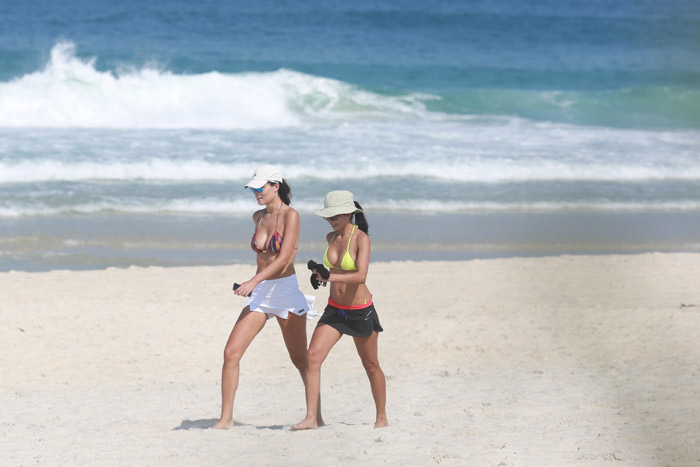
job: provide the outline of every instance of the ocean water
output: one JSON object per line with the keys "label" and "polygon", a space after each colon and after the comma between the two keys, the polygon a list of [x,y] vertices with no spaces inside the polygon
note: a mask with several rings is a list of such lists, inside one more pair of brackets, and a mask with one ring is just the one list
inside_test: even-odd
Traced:
{"label": "ocean water", "polygon": [[293,189],[293,206],[303,214],[300,256],[317,254],[326,226],[311,214],[330,189],[350,189],[367,210],[374,240],[373,255],[380,259],[457,259],[500,255],[624,251],[700,251],[700,4],[695,1],[488,1],[222,2],[100,2],[5,1],[0,19],[0,270],[34,270],[158,264],[218,264],[254,260],[246,245],[252,226],[249,216],[258,206],[242,186],[256,167],[267,162],[281,166]]}

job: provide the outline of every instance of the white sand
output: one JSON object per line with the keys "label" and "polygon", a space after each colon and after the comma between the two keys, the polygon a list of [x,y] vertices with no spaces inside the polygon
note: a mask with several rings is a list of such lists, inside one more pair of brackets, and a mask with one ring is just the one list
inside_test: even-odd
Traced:
{"label": "white sand", "polygon": [[[387,377],[389,428],[373,430],[374,410],[368,382],[350,338],[341,339],[324,366],[322,392],[326,427],[312,432],[291,432],[289,426],[304,417],[303,384],[286,354],[276,322],[270,320],[244,356],[235,408],[236,429],[225,431],[207,429],[218,417],[220,406],[220,370],[223,347],[244,300],[231,294],[230,283],[247,279],[253,266],[110,269],[98,272],[0,273],[0,465],[444,465],[505,466],[624,465],[700,465],[700,254],[649,254],[632,256],[573,256],[457,262],[404,262],[372,264],[368,281],[385,331],[380,337],[380,360]],[[297,266],[304,293],[312,293],[304,266]],[[317,303],[325,302],[327,291],[320,292]]]}

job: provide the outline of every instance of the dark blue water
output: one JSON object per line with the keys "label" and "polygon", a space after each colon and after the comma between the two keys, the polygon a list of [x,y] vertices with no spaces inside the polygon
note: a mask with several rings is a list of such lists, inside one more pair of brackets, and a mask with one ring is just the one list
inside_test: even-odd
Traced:
{"label": "dark blue water", "polygon": [[697,87],[700,75],[700,4],[694,0],[586,1],[375,1],[333,2],[223,1],[113,2],[71,1],[61,2],[42,0],[29,2],[5,1],[0,22],[0,80],[4,81],[42,68],[50,50],[59,39],[77,43],[82,57],[99,57],[98,69],[106,70],[156,61],[175,73],[266,71],[287,68],[378,89],[443,91],[467,88],[526,88],[568,90],[593,90],[654,86]]}

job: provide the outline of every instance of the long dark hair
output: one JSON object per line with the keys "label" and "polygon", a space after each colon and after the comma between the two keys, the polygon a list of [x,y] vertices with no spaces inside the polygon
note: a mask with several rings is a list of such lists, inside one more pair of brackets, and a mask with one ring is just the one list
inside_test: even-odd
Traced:
{"label": "long dark hair", "polygon": [[269,182],[270,185],[275,185],[273,184],[278,183],[279,185],[278,193],[281,199],[288,207],[291,203],[292,194],[290,185],[283,179],[281,182]]}
{"label": "long dark hair", "polygon": [[[367,234],[369,234],[368,231],[369,228],[368,223],[363,212],[358,211],[353,213],[352,220],[353,223],[358,225],[358,228]],[[362,208],[359,203],[355,201],[354,203],[356,207],[361,210]]]}

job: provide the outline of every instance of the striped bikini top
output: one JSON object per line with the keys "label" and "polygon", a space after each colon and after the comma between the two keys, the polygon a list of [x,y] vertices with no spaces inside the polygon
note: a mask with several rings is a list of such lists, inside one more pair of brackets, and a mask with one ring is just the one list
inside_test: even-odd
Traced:
{"label": "striped bikini top", "polygon": [[282,206],[280,206],[275,223],[274,233],[270,237],[267,242],[264,248],[259,248],[257,244],[256,239],[257,232],[261,224],[262,220],[264,216],[264,212],[261,216],[251,240],[251,248],[257,253],[265,253],[270,252],[275,253],[279,253],[281,250],[283,240],[283,236],[277,231],[277,226],[280,213],[282,209]]}
{"label": "striped bikini top", "polygon": [[357,225],[354,225],[351,233],[348,240],[346,251],[340,263],[340,267],[332,265],[328,259],[328,249],[333,241],[337,235],[337,231],[332,237],[324,254],[323,261],[324,265],[329,268],[339,268],[346,271],[353,271],[357,270],[355,263],[351,256],[349,252],[349,248],[351,239],[354,232],[358,227]]}

